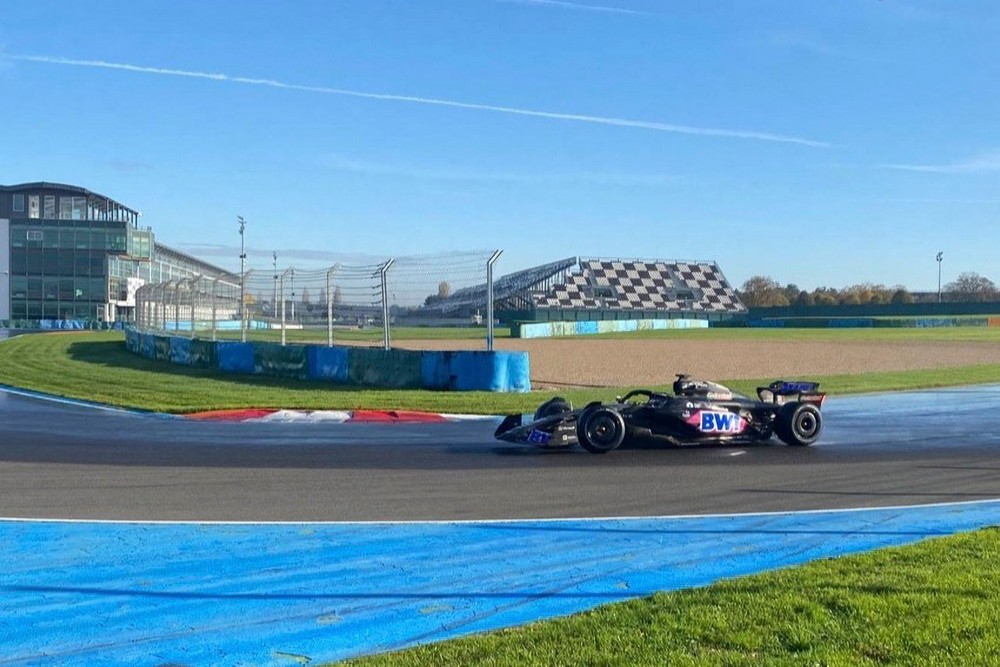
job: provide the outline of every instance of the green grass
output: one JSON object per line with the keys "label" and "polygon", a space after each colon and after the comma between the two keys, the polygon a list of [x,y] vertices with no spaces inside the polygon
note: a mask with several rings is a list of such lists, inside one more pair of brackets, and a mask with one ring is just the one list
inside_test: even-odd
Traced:
{"label": "green grass", "polygon": [[838,665],[997,665],[1000,649],[1000,531],[995,528],[847,557],[814,562],[803,566],[725,581],[708,587],[661,594],[639,600],[602,606],[584,614],[353,661],[348,664],[369,667],[423,665]]}
{"label": "green grass", "polygon": [[[143,358],[126,351],[122,334],[114,331],[20,336],[0,343],[0,383],[7,385],[126,407],[176,413],[248,407],[302,409],[401,409],[484,414],[533,411],[540,402],[559,393],[579,406],[591,400],[606,400],[633,387],[575,388],[517,394],[481,392],[458,392],[347,387],[321,382],[231,374],[190,368]],[[1000,363],[946,369],[805,377],[822,383],[823,389],[833,394],[898,390],[1000,382]],[[720,380],[737,391],[753,395],[756,386],[770,382],[774,377],[748,380]],[[711,329],[687,334],[703,334],[706,339],[726,340]],[[769,338],[774,332],[759,329]],[[667,390],[669,383],[657,388]]]}

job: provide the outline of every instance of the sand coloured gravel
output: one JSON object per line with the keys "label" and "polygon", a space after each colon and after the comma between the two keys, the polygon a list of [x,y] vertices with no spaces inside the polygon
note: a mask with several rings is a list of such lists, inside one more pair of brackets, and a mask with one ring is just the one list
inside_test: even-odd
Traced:
{"label": "sand coloured gravel", "polygon": [[[812,375],[846,374],[879,371],[898,371],[971,365],[1000,362],[1000,345],[977,342],[828,342],[717,340],[556,338],[552,339],[496,339],[495,350],[526,350],[530,357],[532,386],[538,389],[556,386],[613,386],[665,384],[670,383],[677,372],[709,379],[778,378],[807,378]],[[409,349],[456,350],[486,349],[483,340],[421,340],[394,342],[394,347]]]}

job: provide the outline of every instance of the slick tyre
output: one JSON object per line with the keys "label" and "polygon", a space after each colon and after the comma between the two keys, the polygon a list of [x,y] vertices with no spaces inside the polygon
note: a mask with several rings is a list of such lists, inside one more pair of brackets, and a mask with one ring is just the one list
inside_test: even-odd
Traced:
{"label": "slick tyre", "polygon": [[818,408],[808,403],[793,402],[783,406],[776,417],[775,426],[775,432],[781,441],[790,446],[807,446],[816,442],[822,429],[822,417]]}
{"label": "slick tyre", "polygon": [[534,413],[534,420],[537,420],[548,417],[566,414],[572,411],[572,405],[562,397],[556,396],[542,404]]}
{"label": "slick tyre", "polygon": [[608,407],[597,407],[588,410],[582,414],[577,424],[577,432],[578,440],[583,447],[591,453],[600,454],[606,453],[615,449],[621,445],[625,436],[625,424],[621,414],[612,408]]}

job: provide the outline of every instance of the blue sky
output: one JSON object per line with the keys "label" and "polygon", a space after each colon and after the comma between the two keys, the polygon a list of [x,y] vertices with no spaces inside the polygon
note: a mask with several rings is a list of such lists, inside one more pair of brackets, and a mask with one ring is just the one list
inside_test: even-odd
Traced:
{"label": "blue sky", "polygon": [[303,265],[355,253],[377,257],[503,248],[498,274],[567,256],[715,259],[736,285],[757,273],[807,288],[869,282],[936,290],[938,251],[944,251],[943,281],[974,270],[1000,283],[1000,46],[1000,9],[994,1],[950,0],[735,1],[601,0],[350,0],[213,2],[125,0],[3,0],[0,11],[0,184],[48,180],[80,185],[139,209],[159,240],[227,267],[239,267],[236,215],[245,216],[250,267],[269,267],[275,249],[283,265]]}

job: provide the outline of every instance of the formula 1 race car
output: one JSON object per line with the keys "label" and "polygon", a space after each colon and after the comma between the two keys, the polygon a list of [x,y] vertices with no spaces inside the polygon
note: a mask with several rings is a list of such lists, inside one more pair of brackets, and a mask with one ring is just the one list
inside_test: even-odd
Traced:
{"label": "formula 1 race car", "polygon": [[787,445],[804,446],[813,444],[819,437],[822,427],[821,408],[826,396],[818,391],[819,383],[779,380],[757,389],[758,399],[742,396],[717,383],[690,379],[687,375],[678,375],[673,385],[673,395],[642,389],[633,390],[609,403],[593,402],[575,411],[570,403],[561,397],[552,398],[540,406],[529,423],[523,423],[522,414],[508,415],[495,431],[495,438],[509,442],[527,443],[546,448],[568,447],[577,443],[592,453],[606,453],[631,440],[648,440],[678,446],[702,444],[739,444],[768,441],[774,434]]}

